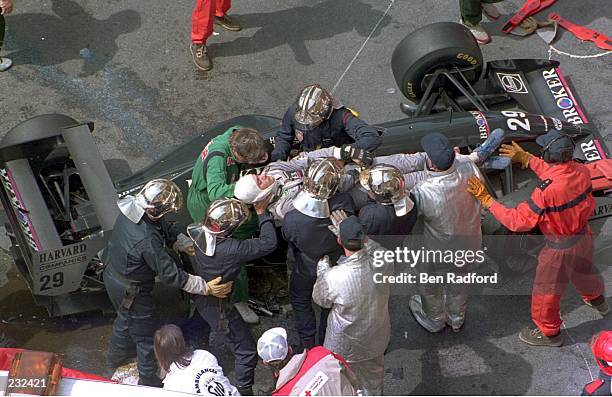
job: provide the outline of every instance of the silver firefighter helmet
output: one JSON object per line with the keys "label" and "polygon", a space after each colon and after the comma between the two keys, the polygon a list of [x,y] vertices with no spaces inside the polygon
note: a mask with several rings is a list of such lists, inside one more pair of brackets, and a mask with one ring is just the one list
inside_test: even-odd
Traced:
{"label": "silver firefighter helmet", "polygon": [[239,200],[234,198],[222,198],[212,202],[207,210],[203,225],[204,229],[211,234],[220,237],[227,237],[240,226],[246,222],[250,215],[248,206]]}
{"label": "silver firefighter helmet", "polygon": [[407,195],[405,188],[405,181],[401,172],[395,166],[384,164],[378,164],[365,170],[360,173],[360,181],[366,188],[374,199],[381,204],[386,205],[394,205],[397,216],[402,216],[412,209],[413,203]]}
{"label": "silver firefighter helmet", "polygon": [[296,103],[296,110],[294,118],[297,125],[297,129],[307,131],[314,129],[331,116],[334,106],[334,100],[330,93],[318,84],[314,84],[305,87],[301,92]]}
{"label": "silver firefighter helmet", "polygon": [[319,218],[327,218],[330,214],[329,207],[327,201],[330,198],[336,193],[340,185],[343,170],[335,158],[322,158],[314,160],[310,163],[303,179],[303,189],[296,197],[293,202],[294,208],[303,213],[309,216]]}
{"label": "silver firefighter helmet", "polygon": [[155,179],[146,183],[140,191],[134,196],[129,195],[119,200],[118,205],[121,212],[133,222],[138,223],[145,212],[151,219],[157,220],[169,212],[179,212],[183,206],[183,196],[178,186],[172,181],[165,179]]}

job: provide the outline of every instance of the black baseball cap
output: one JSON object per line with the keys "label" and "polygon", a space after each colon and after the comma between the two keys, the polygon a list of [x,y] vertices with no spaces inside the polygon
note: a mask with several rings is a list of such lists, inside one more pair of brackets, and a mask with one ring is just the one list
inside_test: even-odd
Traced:
{"label": "black baseball cap", "polygon": [[438,133],[431,133],[421,138],[421,145],[424,151],[425,151],[435,167],[441,170],[447,170],[453,164],[455,157],[455,153],[453,148],[448,139],[445,135]]}
{"label": "black baseball cap", "polygon": [[366,235],[364,227],[357,216],[352,215],[341,222],[339,226],[339,237],[343,244],[347,244],[353,242],[357,242],[362,243],[366,240]]}
{"label": "black baseball cap", "polygon": [[538,136],[536,140],[536,143],[544,148],[549,151],[550,154],[557,155],[563,154],[568,152],[573,153],[574,148],[574,144],[571,138],[565,134],[555,129],[551,129],[548,133]]}

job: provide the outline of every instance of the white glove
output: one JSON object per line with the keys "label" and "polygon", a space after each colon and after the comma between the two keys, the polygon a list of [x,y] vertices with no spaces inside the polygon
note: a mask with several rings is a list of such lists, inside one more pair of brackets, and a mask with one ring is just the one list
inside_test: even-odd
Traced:
{"label": "white glove", "polygon": [[328,270],[331,266],[329,256],[325,255],[318,261],[317,266],[317,276],[319,276]]}
{"label": "white glove", "polygon": [[208,287],[205,281],[199,276],[188,274],[188,278],[187,282],[183,285],[182,290],[192,294],[204,295],[208,295]]}

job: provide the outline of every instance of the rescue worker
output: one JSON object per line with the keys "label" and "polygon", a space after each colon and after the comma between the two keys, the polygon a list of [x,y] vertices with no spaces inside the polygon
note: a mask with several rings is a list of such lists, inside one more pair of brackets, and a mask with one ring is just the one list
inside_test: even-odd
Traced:
{"label": "rescue worker", "polygon": [[603,280],[593,271],[592,260],[594,247],[592,233],[588,221],[595,207],[589,171],[583,165],[573,161],[574,144],[570,137],[556,130],[550,130],[547,134],[539,136],[536,141],[541,147],[541,159],[525,151],[518,144],[502,145],[500,153],[527,168],[531,169],[542,182],[534,190],[528,200],[518,204],[515,209],[506,207],[492,198],[480,180],[471,179],[469,190],[495,218],[511,231],[525,232],[538,226],[545,238],[546,244],[539,253],[531,304],[531,315],[536,327],[527,327],[520,332],[519,337],[525,343],[535,346],[560,346],[564,343],[559,331],[562,321],[559,313],[561,296],[570,279],[581,295],[584,302],[604,315],[610,311],[605,299]]}
{"label": "rescue worker", "polygon": [[355,148],[373,152],[382,142],[377,130],[358,118],[355,112],[345,107],[326,90],[316,83],[306,87],[302,90],[296,102],[290,106],[283,118],[275,139],[275,147],[272,153],[272,161],[281,160],[286,160],[290,155],[294,142],[298,143],[299,151],[310,151],[327,147],[354,143]]}
{"label": "rescue worker", "polygon": [[286,214],[281,231],[284,238],[288,243],[288,254],[293,256],[295,263],[289,279],[289,294],[294,313],[294,317],[301,344],[305,348],[311,348],[324,341],[328,310],[322,310],[320,317],[317,343],[317,323],[312,303],[312,289],[316,280],[317,261],[326,254],[335,262],[343,253],[336,242],[336,238],[328,228],[331,223],[329,217],[332,210],[343,209],[350,214],[354,214],[353,203],[348,194],[344,193],[335,194],[339,187],[342,170],[334,159],[317,159],[310,164],[304,177],[303,188],[293,201],[294,209]]}
{"label": "rescue worker", "polygon": [[[247,204],[252,204],[264,198],[269,194],[273,194],[274,198],[268,209],[273,216],[277,226],[281,226],[284,218],[287,213],[294,209],[293,201],[302,189],[303,176],[311,161],[316,159],[333,157],[346,162],[352,162],[356,161],[367,164],[372,162],[364,151],[355,151],[350,145],[346,145],[341,148],[327,148],[308,152],[304,152],[288,161],[274,161],[264,167],[256,174],[246,174],[239,179],[234,190],[235,197]],[[359,172],[355,169],[346,172],[341,177],[341,181],[338,190],[342,192],[349,190],[356,182]],[[358,157],[350,157],[354,154]]]}
{"label": "rescue worker", "polygon": [[[206,280],[212,280],[220,276],[224,282],[235,280],[241,270],[241,264],[260,258],[273,252],[277,246],[276,231],[271,216],[265,211],[272,197],[272,196],[255,204],[254,208],[258,216],[260,232],[259,237],[244,240],[235,238],[231,235],[238,227],[246,222],[249,216],[249,210],[245,204],[236,199],[217,199],[209,207],[203,224],[189,226],[189,236],[196,242],[196,266],[197,274]],[[254,373],[257,362],[256,345],[249,329],[229,299],[206,296],[196,296],[195,301],[196,309],[209,326],[209,330],[202,330],[204,334],[210,333],[210,328],[214,328],[216,332],[225,335],[226,344],[233,352],[235,359],[235,372],[236,386],[241,395],[253,395]]]}
{"label": "rescue worker", "polygon": [[214,355],[205,350],[190,350],[187,346],[181,328],[173,324],[166,324],[155,332],[154,339],[154,350],[159,367],[165,375],[163,379],[164,390],[215,397],[220,396],[236,396],[240,395],[237,390],[228,380]]}
{"label": "rescue worker", "polygon": [[417,210],[405,187],[405,179],[400,170],[391,165],[380,163],[362,171],[360,175],[360,184],[367,192],[369,200],[358,212],[360,221],[366,228],[366,235],[406,235],[410,233],[417,219]]}
{"label": "rescue worker", "polygon": [[272,368],[276,379],[275,388],[271,395],[276,396],[304,395],[309,396],[319,395],[323,396],[358,395],[355,377],[345,360],[340,356],[321,346],[305,350],[300,354],[295,354],[287,341],[287,333],[284,328],[279,327],[266,330],[257,342],[257,351],[264,364]]}
{"label": "rescue worker", "polygon": [[[208,207],[212,201],[224,197],[230,198],[234,196],[235,184],[243,170],[252,164],[261,164],[269,161],[269,155],[266,144],[260,134],[253,129],[234,126],[212,139],[203,150],[195,163],[187,198],[187,208],[194,222],[202,222]],[[248,281],[246,268],[243,268],[236,282],[234,290],[234,299],[236,306],[244,320],[252,324],[259,323],[259,318],[249,307],[247,303],[249,298],[248,289]],[[252,216],[249,222],[233,234],[235,238],[250,238],[255,234],[257,227],[257,216]]]}
{"label": "rescue worker", "polygon": [[373,266],[374,251],[383,249],[379,244],[367,238],[365,228],[356,216],[347,217],[342,211],[335,211],[331,217],[337,237],[338,244],[342,247],[344,254],[332,268],[328,257],[318,261],[317,280],[313,289],[313,301],[321,307],[331,309],[328,321],[324,347],[345,358],[353,371],[365,395],[382,395],[384,375],[384,353],[390,340],[390,322],[388,306],[389,294],[389,287],[387,283],[379,284],[373,283],[375,273],[391,274],[391,264],[387,264],[384,269]]}
{"label": "rescue worker", "polygon": [[207,51],[206,42],[213,32],[213,23],[219,25],[225,29],[231,31],[240,31],[241,27],[239,23],[227,15],[227,13],[231,7],[231,0],[196,0],[196,4],[192,16],[191,44],[190,49],[195,66],[202,71],[206,71],[211,70],[213,66],[212,61]]}
{"label": "rescue worker", "polygon": [[[476,251],[481,249],[482,236],[481,229],[480,204],[466,192],[468,180],[471,176],[480,176],[476,166],[467,156],[456,158],[456,153],[446,137],[438,133],[431,133],[421,138],[421,144],[427,155],[427,168],[428,178],[419,182],[412,191],[418,211],[424,222],[424,247],[428,250],[443,251],[447,250]],[[466,284],[450,283],[446,285],[439,283],[421,283],[417,286],[420,294],[410,297],[409,306],[411,311],[418,323],[430,332],[439,332],[448,324],[455,332],[459,332],[464,323],[468,297]],[[427,262],[416,264],[422,273],[443,275],[446,279],[446,273],[462,273],[465,269],[452,263],[435,263]]]}
{"label": "rescue worker", "polygon": [[608,396],[612,395],[612,331],[607,330],[599,333],[598,335],[594,336],[591,342],[591,348],[594,356],[600,368],[600,373],[598,378],[584,387],[582,394],[584,396]]}
{"label": "rescue worker", "polygon": [[163,284],[182,289],[190,294],[203,295],[225,296],[230,292],[231,283],[220,284],[220,278],[211,279],[207,284],[201,277],[189,274],[179,268],[165,248],[173,246],[177,239],[176,229],[164,220],[164,215],[180,210],[182,206],[182,195],[178,187],[173,182],[163,179],[156,179],[149,182],[134,196],[129,195],[119,200],[118,205],[121,211],[115,223],[105,256],[106,264],[103,277],[108,296],[116,311],[117,316],[114,322],[107,359],[110,367],[115,368],[126,363],[136,351],[139,375],[139,384],[161,387],[161,382],[157,375],[157,369],[153,348],[153,335],[156,329],[155,308],[152,292],[157,276]]}

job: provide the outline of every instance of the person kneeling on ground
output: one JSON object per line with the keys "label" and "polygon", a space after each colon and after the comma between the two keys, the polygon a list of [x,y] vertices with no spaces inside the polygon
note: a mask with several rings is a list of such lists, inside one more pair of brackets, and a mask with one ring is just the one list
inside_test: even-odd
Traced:
{"label": "person kneeling on ground", "polygon": [[154,352],[159,366],[165,375],[163,379],[164,389],[172,391],[209,396],[239,396],[240,394],[224,375],[222,369],[219,365],[215,356],[207,351],[203,350],[188,350],[181,329],[173,324],[166,324],[154,333]]}
{"label": "person kneeling on ground", "polygon": [[257,351],[264,364],[272,368],[276,379],[276,386],[271,396],[308,395],[357,395],[356,380],[350,368],[344,359],[321,346],[306,350],[300,354],[294,354],[287,341],[287,333],[284,328],[279,327],[266,330],[257,342]]}

